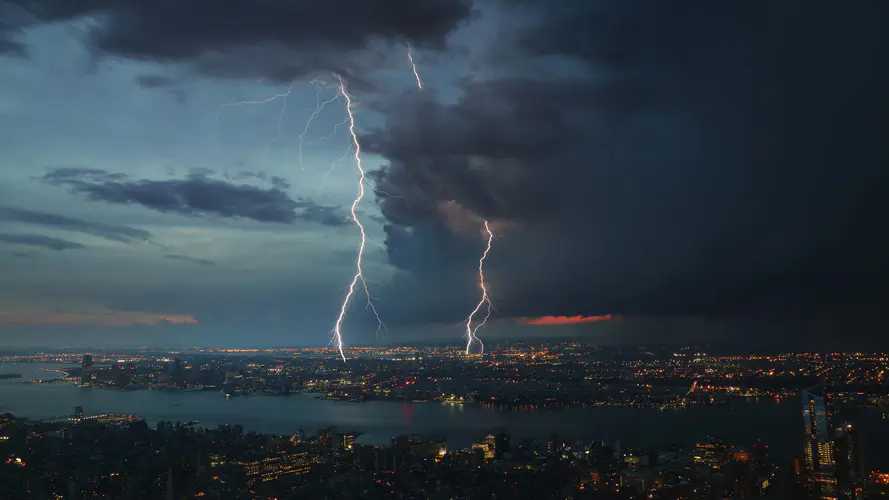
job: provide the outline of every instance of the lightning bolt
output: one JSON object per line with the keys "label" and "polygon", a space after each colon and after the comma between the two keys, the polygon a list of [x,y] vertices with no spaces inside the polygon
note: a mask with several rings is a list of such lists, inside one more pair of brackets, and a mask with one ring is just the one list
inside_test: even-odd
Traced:
{"label": "lightning bolt", "polygon": [[[324,89],[331,88],[324,82],[316,80],[311,82],[317,86],[318,90],[316,94],[316,107],[306,122],[303,132],[299,136],[299,143],[298,147],[299,163],[301,169],[304,169],[303,164],[303,146],[304,138],[308,131],[313,120],[322,112],[326,105],[332,103],[340,98],[340,91],[332,98],[322,102],[320,96]],[[342,86],[338,89],[342,90]]]}
{"label": "lightning bolt", "polygon": [[339,91],[338,96],[342,96],[346,102],[346,109],[349,120],[349,130],[352,140],[352,146],[356,167],[359,172],[358,193],[351,206],[350,212],[352,220],[359,229],[360,241],[356,258],[356,271],[349,285],[348,290],[343,302],[333,330],[333,338],[341,358],[346,361],[343,348],[342,331],[342,325],[347,309],[358,283],[362,283],[367,299],[368,308],[372,309],[378,321],[380,329],[383,325],[372,302],[372,297],[369,292],[363,273],[362,262],[367,239],[364,226],[358,217],[357,208],[365,194],[365,181],[366,175],[362,165],[360,154],[361,150],[356,130],[351,97],[347,90],[345,81],[341,76],[337,75],[339,82],[338,87]]}
{"label": "lightning bolt", "polygon": [[422,89],[423,87],[421,79],[418,73],[417,67],[414,61],[412,53],[412,47],[410,43],[407,43],[408,53],[407,52],[408,59],[413,71],[414,75],[416,79],[418,88]]}
{"label": "lightning bolt", "polygon": [[271,145],[278,141],[281,136],[281,129],[283,120],[287,110],[288,101],[286,97],[289,95],[293,88],[293,84],[292,82],[286,93],[284,101],[277,123],[277,129],[276,136],[267,143],[261,161],[261,165],[264,165]]}
{"label": "lightning bolt", "polygon": [[[490,229],[488,221],[486,219],[483,224],[488,236],[485,250],[479,261],[478,271],[479,279],[479,285],[482,292],[482,296],[475,308],[469,315],[466,320],[466,332],[467,344],[465,354],[469,356],[472,343],[476,342],[481,346],[480,354],[484,354],[484,344],[476,335],[477,330],[486,323],[490,316],[493,305],[489,297],[484,275],[484,263],[491,249],[493,238],[493,234]],[[487,305],[487,311],[483,320],[473,327],[472,323],[475,316],[486,303]]]}
{"label": "lightning bolt", "polygon": [[[329,165],[328,169],[322,177],[320,182],[320,186],[317,193],[319,196],[325,188],[327,179],[333,171],[334,167],[348,156],[352,150],[351,143],[348,149],[347,148],[344,154],[339,158],[335,160]],[[348,116],[341,122],[335,125],[332,133],[312,142],[317,142],[329,140],[331,138],[337,133],[340,127],[349,123],[349,117]],[[338,93],[336,97],[340,97]]]}
{"label": "lightning bolt", "polygon": [[260,164],[264,164],[267,158],[270,147],[281,138],[281,133],[282,123],[287,110],[287,99],[293,90],[294,82],[292,82],[287,91],[262,100],[254,101],[241,101],[223,104],[218,107],[216,118],[217,122],[224,107],[238,107],[246,105],[262,105],[267,104],[280,98],[285,100],[277,121],[277,129],[276,136],[266,143],[262,158]]}
{"label": "lightning bolt", "polygon": [[[314,120],[324,109],[327,105],[336,101],[341,97],[338,86],[332,86],[321,80],[316,79],[309,82],[316,87],[316,105],[308,119],[305,122],[304,129],[298,138],[298,152],[300,169],[304,170],[303,162],[304,140]],[[333,161],[324,175],[321,180],[321,186],[316,194],[320,195],[324,188],[327,179],[332,172],[336,164],[342,161],[348,156],[351,151],[351,145],[339,159]],[[343,121],[335,125],[332,133],[308,144],[328,140],[334,136],[338,131],[340,127],[349,123],[348,115]],[[321,96],[322,91],[336,87],[337,92],[335,96],[322,102]]]}
{"label": "lightning bolt", "polygon": [[338,123],[334,126],[333,131],[331,134],[322,137],[316,140],[309,143],[310,144],[317,142],[325,141],[331,139],[338,132],[340,127],[344,126],[350,122],[347,116],[342,122]]}
{"label": "lightning bolt", "polygon": [[218,107],[216,118],[218,120],[223,108],[234,107],[238,107],[248,105],[257,105],[266,104],[280,98],[285,98],[289,96],[293,88],[293,84],[291,84],[286,92],[277,94],[264,100],[252,101],[241,101],[223,104]]}
{"label": "lightning bolt", "polygon": [[334,167],[340,162],[344,160],[352,151],[352,149],[350,146],[343,155],[339,158],[335,160],[330,164],[328,169],[322,177],[320,182],[320,186],[316,194],[320,196],[325,188],[327,179],[333,171]]}
{"label": "lightning bolt", "polygon": [[[342,98],[344,99],[347,118],[335,126],[333,133],[320,139],[325,140],[335,135],[339,127],[347,124],[352,143],[342,157],[332,163],[329,170],[322,179],[322,184],[332,171],[333,167],[352,152],[359,175],[358,192],[351,206],[350,214],[353,221],[360,231],[360,241],[356,258],[356,272],[349,285],[332,333],[334,342],[341,358],[346,361],[344,352],[342,334],[342,324],[356,287],[360,281],[367,300],[367,308],[373,312],[378,322],[377,335],[385,327],[373,303],[373,297],[370,293],[362,269],[364,251],[368,240],[364,226],[358,216],[358,207],[365,194],[366,173],[363,167],[360,154],[361,150],[353,110],[353,101],[347,90],[347,81],[337,74],[339,85],[331,85],[319,80],[309,82],[317,87],[316,106],[307,120],[303,131],[299,136],[299,161],[301,169],[303,164],[303,141],[314,119],[323,111],[326,106]],[[223,108],[265,104],[289,96],[293,88],[293,82],[287,91],[262,100],[234,102],[220,105],[216,115],[217,121]],[[277,136],[266,145],[266,154],[270,145],[280,138],[282,121],[287,109],[286,101],[278,120]],[[322,101],[321,95],[324,90],[334,88],[338,91],[333,98]],[[414,68],[420,88],[423,87]],[[381,244],[374,242],[370,242],[377,245]]]}

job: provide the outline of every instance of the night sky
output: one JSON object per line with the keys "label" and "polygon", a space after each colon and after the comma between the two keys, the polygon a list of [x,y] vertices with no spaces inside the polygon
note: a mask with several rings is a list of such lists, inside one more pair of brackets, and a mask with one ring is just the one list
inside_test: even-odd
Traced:
{"label": "night sky", "polygon": [[[478,336],[487,340],[580,337],[599,343],[688,342],[755,347],[839,349],[888,347],[885,315],[889,308],[886,220],[889,197],[889,1],[557,1],[523,0],[189,0],[12,0],[0,4],[0,342],[9,346],[135,346],[144,345],[325,346],[352,274],[358,234],[348,215],[358,180],[342,99],[329,103],[305,131],[316,104],[336,97],[336,73],[348,80],[365,169],[369,171],[368,194],[358,209],[369,233],[364,274],[387,329],[381,334],[361,292],[356,295],[343,329],[346,345],[390,342],[463,341],[460,323],[479,300],[476,271],[485,242],[481,221],[489,220],[496,237],[485,269],[497,313]],[[409,43],[424,86],[420,90],[407,58]],[[228,105],[286,94],[264,104]]]}

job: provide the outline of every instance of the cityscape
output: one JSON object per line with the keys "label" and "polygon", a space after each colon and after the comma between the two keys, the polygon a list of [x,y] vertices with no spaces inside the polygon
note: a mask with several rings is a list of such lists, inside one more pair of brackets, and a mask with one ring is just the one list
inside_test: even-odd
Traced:
{"label": "cityscape", "polygon": [[0,500],[889,500],[889,238],[885,228],[889,205],[889,0],[0,0]]}
{"label": "cityscape", "polygon": [[889,355],[882,353],[789,353],[769,355],[711,355],[699,347],[614,349],[572,342],[549,344],[515,343],[495,346],[484,356],[465,355],[459,347],[367,347],[348,350],[353,357],[343,364],[333,349],[236,350],[194,349],[169,353],[136,352],[124,353],[42,353],[1,358],[4,363],[76,363],[80,365],[55,371],[57,377],[23,381],[42,384],[72,382],[84,387],[131,390],[219,391],[226,397],[312,393],[326,399],[358,402],[374,400],[486,405],[522,409],[610,406],[639,407],[676,410],[693,405],[728,404],[739,398],[772,398],[778,401],[798,396],[801,390],[822,382],[838,389],[836,397],[845,404],[866,407],[888,407]]}
{"label": "cityscape", "polygon": [[[19,387],[69,388],[87,402],[96,393],[122,394],[146,391],[182,396],[181,405],[200,392],[223,404],[235,398],[288,400],[301,394],[346,408],[376,402],[409,409],[413,405],[478,406],[512,412],[620,407],[633,411],[678,414],[720,407],[732,413],[741,405],[773,404],[791,407],[795,436],[784,436],[792,445],[789,451],[766,439],[739,440],[727,426],[722,435],[699,435],[694,442],[635,444],[573,436],[556,426],[534,437],[512,433],[506,428],[478,429],[471,443],[457,444],[443,431],[394,435],[386,442],[365,443],[363,429],[332,425],[305,430],[295,405],[291,433],[259,432],[235,421],[208,427],[200,421],[150,421],[134,413],[101,413],[80,405],[67,413],[39,418],[6,412],[0,419],[0,453],[13,498],[357,498],[612,498],[715,499],[719,498],[856,499],[889,497],[889,470],[867,463],[862,447],[876,448],[885,435],[869,435],[858,426],[865,413],[889,416],[889,385],[882,379],[889,357],[882,353],[806,353],[714,355],[701,346],[613,348],[567,341],[545,344],[521,342],[490,346],[485,356],[467,355],[458,347],[416,346],[368,347],[353,350],[344,364],[335,349],[214,349],[194,347],[178,351],[52,352],[7,355],[1,359],[6,376],[0,395],[13,384]],[[33,380],[16,373],[17,369],[38,375]]]}

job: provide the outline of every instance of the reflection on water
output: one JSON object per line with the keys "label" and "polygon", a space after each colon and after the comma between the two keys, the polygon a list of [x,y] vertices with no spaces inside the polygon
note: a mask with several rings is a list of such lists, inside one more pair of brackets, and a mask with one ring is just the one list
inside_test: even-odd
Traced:
{"label": "reflection on water", "polygon": [[[393,436],[410,433],[445,434],[452,448],[465,447],[489,431],[503,429],[517,438],[529,437],[546,438],[554,432],[575,439],[602,439],[611,444],[618,439],[627,446],[646,446],[650,444],[690,444],[709,435],[719,435],[734,443],[749,444],[760,438],[779,454],[789,456],[800,447],[802,419],[797,401],[792,399],[780,404],[770,401],[738,405],[734,410],[725,405],[679,412],[661,412],[651,409],[617,408],[610,407],[551,410],[515,411],[460,404],[374,402],[354,403],[320,400],[309,394],[226,398],[216,391],[183,393],[152,390],[124,391],[78,387],[72,384],[24,384],[18,380],[0,380],[0,410],[30,418],[43,418],[70,413],[75,406],[82,406],[86,413],[134,413],[142,416],[151,426],[161,420],[178,421],[198,420],[201,425],[242,424],[246,430],[290,434],[300,427],[309,432],[328,426],[361,432],[360,443],[388,444]],[[865,441],[889,436],[889,425],[876,414],[873,422],[859,427]],[[8,366],[6,371],[22,373],[25,379],[54,377],[55,373],[36,369],[50,366],[21,364]]]}

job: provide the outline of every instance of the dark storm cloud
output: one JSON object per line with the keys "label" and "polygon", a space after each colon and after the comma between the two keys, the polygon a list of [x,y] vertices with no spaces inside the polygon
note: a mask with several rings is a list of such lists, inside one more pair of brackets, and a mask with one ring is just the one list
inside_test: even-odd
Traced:
{"label": "dark storm cloud", "polygon": [[170,77],[162,75],[141,75],[136,78],[137,84],[142,88],[150,89],[170,87],[175,84],[175,81]]}
{"label": "dark storm cloud", "polygon": [[163,257],[167,259],[189,262],[195,264],[203,265],[207,266],[214,265],[216,263],[211,260],[186,256],[182,255],[174,254],[168,254]]}
{"label": "dark storm cloud", "polygon": [[27,57],[27,52],[25,46],[20,42],[14,39],[12,33],[0,29],[0,56],[6,55],[7,56],[13,56],[23,58]]}
{"label": "dark storm cloud", "polygon": [[331,226],[345,225],[345,216],[340,215],[336,207],[319,205],[306,198],[292,198],[280,188],[264,188],[246,184],[237,184],[208,177],[209,171],[197,170],[181,179],[152,180],[146,179],[132,179],[123,174],[88,168],[63,167],[54,169],[43,176],[42,180],[50,184],[67,187],[72,193],[83,194],[93,200],[114,204],[134,204],[162,212],[167,212],[193,216],[212,216],[248,219],[263,222],[294,223],[299,220],[308,221]]}
{"label": "dark storm cloud", "polygon": [[[152,0],[134,0],[75,2],[64,0],[12,0],[42,22],[72,20],[87,16],[97,20],[88,33],[88,43],[100,52],[137,59],[165,61],[190,61],[206,72],[253,77],[259,76],[254,70],[260,67],[273,72],[261,76],[286,80],[309,70],[335,70],[350,64],[344,53],[365,49],[375,38],[398,42],[409,41],[429,47],[442,47],[446,36],[472,13],[472,0],[388,0],[384,2],[371,2],[363,0],[281,0],[267,1],[241,0],[196,0],[185,2],[160,2]],[[294,51],[298,57],[292,58],[288,66],[282,67],[280,61],[259,61],[269,51],[259,51],[246,58],[216,57],[245,50],[279,47]]]}
{"label": "dark storm cloud", "polygon": [[241,180],[253,178],[268,182],[278,189],[289,189],[291,186],[290,182],[285,178],[278,176],[270,176],[262,171],[255,172],[247,171],[242,171],[226,177],[234,180]]}
{"label": "dark storm cloud", "polygon": [[51,228],[85,233],[119,242],[127,243],[135,241],[149,241],[152,237],[148,231],[128,226],[107,224],[81,220],[50,213],[0,206],[0,221],[11,221],[43,226]]}
{"label": "dark storm cloud", "polygon": [[19,40],[21,19],[21,12],[4,4],[0,4],[0,57],[4,56],[11,56],[23,58],[29,57],[25,45]]}
{"label": "dark storm cloud", "polygon": [[[440,204],[453,200],[473,214],[511,225],[496,242],[488,264],[501,316],[574,316],[579,314],[804,315],[880,312],[888,239],[879,231],[889,198],[885,165],[889,164],[889,145],[883,135],[889,127],[889,71],[882,61],[888,48],[887,31],[879,26],[889,3],[859,2],[839,7],[834,2],[613,2],[546,3],[536,17],[541,22],[522,38],[525,57],[564,55],[595,72],[596,80],[509,79],[467,86],[458,103],[447,106],[415,96],[391,109],[386,128],[364,138],[364,147],[390,161],[375,177],[385,218],[390,261],[413,274],[439,297],[470,293],[473,268],[481,248],[480,238],[450,231]],[[473,296],[413,309],[415,316],[457,318]]]}
{"label": "dark storm cloud", "polygon": [[53,250],[79,249],[86,248],[84,245],[66,240],[41,235],[25,234],[0,234],[0,242],[9,244],[31,246],[41,247]]}

